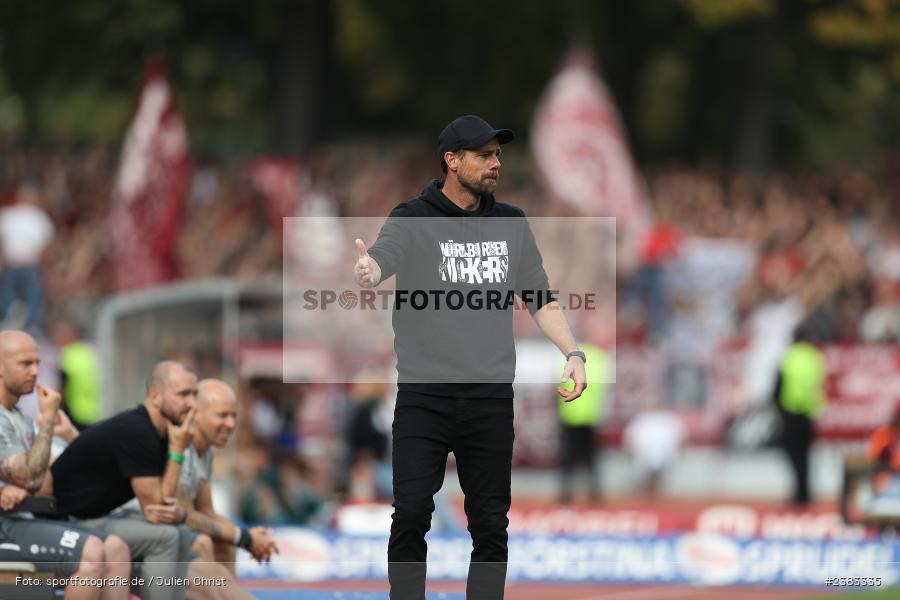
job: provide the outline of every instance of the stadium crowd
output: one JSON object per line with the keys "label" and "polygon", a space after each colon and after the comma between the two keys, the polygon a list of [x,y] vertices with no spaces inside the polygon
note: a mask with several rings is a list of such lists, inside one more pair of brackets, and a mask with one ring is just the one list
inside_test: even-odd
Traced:
{"label": "stadium crowd", "polygon": [[[695,362],[699,370],[723,340],[741,336],[771,346],[773,323],[780,321],[787,335],[801,320],[817,342],[900,342],[900,225],[892,208],[897,202],[895,189],[857,170],[798,175],[774,174],[762,179],[712,170],[677,167],[660,168],[644,174],[655,222],[630,265],[619,261],[617,339],[621,343],[677,347],[680,361]],[[40,265],[45,297],[44,324],[48,333],[64,311],[89,327],[103,298],[117,291],[108,225],[118,158],[110,147],[49,150],[0,149],[0,238],[4,213],[26,198],[48,214],[52,227]],[[282,238],[267,197],[255,184],[248,159],[221,162],[200,159],[195,165],[174,251],[182,279],[224,276],[250,280],[281,271]],[[303,522],[320,517],[332,485],[352,486],[352,482],[322,481],[320,472],[297,454],[295,405],[306,392],[260,380],[246,382],[241,391],[242,421],[251,425],[239,431],[240,460],[236,463],[241,515],[247,523]],[[389,152],[380,144],[335,145],[319,150],[302,164],[296,215],[384,216],[396,202],[417,195],[416,185],[435,169],[427,163],[428,149],[414,142],[394,144]],[[575,216],[575,209],[551,200],[529,176],[526,157],[512,156],[502,197],[534,216]],[[12,310],[6,326],[24,326]]]}
{"label": "stadium crowd", "polygon": [[[656,224],[640,251],[639,264],[619,270],[620,305],[626,304],[619,327],[619,339],[642,339],[645,333],[664,335],[690,309],[664,275],[669,265],[678,261],[680,248],[692,239],[724,241],[749,253],[749,270],[733,291],[733,321],[725,332],[734,335],[761,304],[790,296],[796,297],[811,320],[816,338],[823,341],[900,341],[900,227],[892,210],[897,193],[857,170],[805,175],[773,174],[762,180],[710,170],[666,167],[645,175]],[[34,194],[55,228],[41,263],[49,316],[63,303],[90,319],[99,299],[116,291],[106,225],[111,208],[117,156],[108,148],[44,151],[1,150],[0,199],[7,208],[24,194]],[[280,235],[268,215],[265,196],[255,186],[243,161],[197,162],[175,250],[181,278],[228,276],[252,279],[281,269]],[[385,215],[396,202],[416,194],[415,184],[430,170],[420,157],[429,155],[413,143],[396,145],[390,153],[374,143],[324,148],[308,159],[302,170],[304,199],[315,198],[315,212],[347,217]],[[563,204],[549,201],[536,182],[527,180],[513,164],[503,196],[533,216],[571,216],[577,213]],[[631,293],[641,265],[656,265],[661,276],[650,294]],[[655,303],[659,314],[648,325],[646,316]],[[309,214],[308,202],[301,201],[298,214]]]}

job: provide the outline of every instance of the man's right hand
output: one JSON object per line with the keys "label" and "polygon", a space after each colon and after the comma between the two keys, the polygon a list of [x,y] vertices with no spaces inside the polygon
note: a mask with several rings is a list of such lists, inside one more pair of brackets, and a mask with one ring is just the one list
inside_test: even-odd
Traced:
{"label": "man's right hand", "polygon": [[29,495],[28,491],[12,484],[7,484],[0,492],[0,508],[6,511],[13,510],[23,499]]}
{"label": "man's right hand", "polygon": [[61,394],[56,391],[39,384],[36,387],[38,392],[37,396],[39,412],[44,417],[51,421],[55,421],[55,416],[61,404]]}
{"label": "man's right hand", "polygon": [[175,453],[182,454],[192,442],[194,419],[196,407],[192,407],[182,421],[181,425],[174,425],[171,421],[167,421],[169,451]]}
{"label": "man's right hand", "polygon": [[151,523],[164,524],[178,524],[183,523],[186,517],[186,512],[175,498],[168,497],[164,499],[165,504],[150,504],[145,506],[143,512],[146,520]]}
{"label": "man's right hand", "polygon": [[358,285],[363,288],[369,288],[374,287],[380,282],[381,274],[381,270],[376,261],[369,256],[365,243],[360,239],[355,240],[358,253],[358,259],[354,269],[354,274]]}
{"label": "man's right hand", "polygon": [[272,531],[264,527],[253,527],[250,531],[252,542],[248,550],[255,559],[259,562],[267,562],[271,560],[272,554],[278,554],[279,550],[277,544],[272,536]]}

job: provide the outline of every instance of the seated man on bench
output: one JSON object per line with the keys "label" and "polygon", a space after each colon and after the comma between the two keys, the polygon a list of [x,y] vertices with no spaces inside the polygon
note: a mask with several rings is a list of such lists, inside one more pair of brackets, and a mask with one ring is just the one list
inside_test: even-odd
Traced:
{"label": "seated man on bench", "polygon": [[[55,493],[60,513],[91,528],[120,536],[128,545],[135,560],[142,561],[140,597],[144,600],[174,600],[208,598],[235,600],[251,598],[237,583],[225,567],[216,563],[193,560],[189,531],[181,526],[188,514],[175,497],[185,451],[191,444],[197,385],[197,377],[178,362],[162,361],[154,366],[148,379],[143,403],[89,427],[62,453],[52,467]],[[137,513],[117,510],[136,497],[138,501]]]}
{"label": "seated man on bench", "polygon": [[[51,485],[48,470],[52,437],[56,434],[70,442],[77,434],[68,419],[59,409],[61,397],[58,392],[36,385],[39,363],[38,346],[28,334],[15,331],[0,331],[0,487],[0,509],[11,511],[31,494],[49,491]],[[0,515],[0,560],[33,563],[37,570],[49,572],[71,580],[66,589],[66,598],[120,600],[128,597],[130,572],[130,557],[127,545],[116,535],[106,535],[67,523],[33,518],[32,514],[19,512]],[[17,405],[21,396],[33,392],[37,386],[40,419],[38,427],[20,411]],[[89,579],[103,579],[121,581],[121,585],[98,586],[84,584]]]}
{"label": "seated man on bench", "polygon": [[186,450],[178,486],[178,497],[187,512],[186,526],[195,533],[194,549],[203,559],[219,561],[234,572],[235,547],[242,547],[260,562],[269,561],[273,553],[278,554],[277,545],[270,530],[264,527],[256,527],[249,529],[237,527],[213,508],[210,482],[213,459],[213,447],[223,448],[228,442],[237,425],[238,403],[235,393],[223,380],[205,379],[198,384],[197,406],[193,442]]}

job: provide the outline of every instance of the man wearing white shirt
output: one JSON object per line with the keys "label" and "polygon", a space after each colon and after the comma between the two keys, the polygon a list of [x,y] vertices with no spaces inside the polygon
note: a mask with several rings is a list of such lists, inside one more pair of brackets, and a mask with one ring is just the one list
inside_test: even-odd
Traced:
{"label": "man wearing white shirt", "polygon": [[0,312],[5,318],[14,300],[23,299],[28,309],[26,329],[32,332],[39,332],[42,324],[44,297],[40,269],[40,262],[44,251],[52,240],[54,232],[53,224],[45,211],[38,206],[40,196],[37,187],[25,184],[18,190],[16,203],[0,211],[0,247],[2,251],[4,267],[0,282]]}

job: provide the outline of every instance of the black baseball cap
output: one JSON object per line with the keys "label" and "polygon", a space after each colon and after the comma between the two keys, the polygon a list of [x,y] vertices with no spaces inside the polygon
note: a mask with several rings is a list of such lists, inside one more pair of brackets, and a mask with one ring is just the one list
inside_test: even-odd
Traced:
{"label": "black baseball cap", "polygon": [[445,152],[453,152],[464,149],[478,148],[494,138],[501,144],[505,144],[514,140],[514,134],[512,130],[506,129],[495,129],[483,119],[475,115],[466,115],[457,118],[445,127],[438,137],[438,152],[442,163]]}

